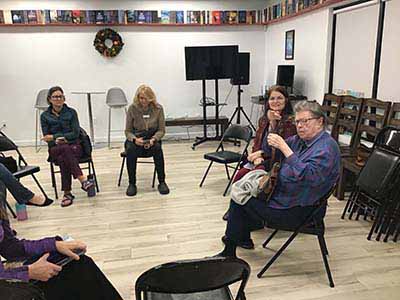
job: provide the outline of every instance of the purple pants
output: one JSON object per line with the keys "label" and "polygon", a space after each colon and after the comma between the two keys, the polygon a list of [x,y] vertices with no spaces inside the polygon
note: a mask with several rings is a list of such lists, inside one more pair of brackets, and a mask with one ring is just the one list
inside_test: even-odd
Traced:
{"label": "purple pants", "polygon": [[59,166],[61,174],[62,184],[62,191],[70,191],[72,183],[71,174],[75,179],[82,175],[83,175],[82,171],[79,165],[79,159],[82,155],[82,149],[80,144],[61,144],[50,148],[49,152],[51,160],[55,162]]}

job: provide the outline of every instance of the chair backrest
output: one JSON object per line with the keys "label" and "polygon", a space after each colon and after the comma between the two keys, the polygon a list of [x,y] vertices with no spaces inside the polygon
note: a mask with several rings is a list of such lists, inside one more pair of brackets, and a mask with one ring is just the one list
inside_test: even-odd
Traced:
{"label": "chair backrest", "polygon": [[396,152],[400,154],[400,127],[389,126],[385,126],[382,130],[381,129],[377,136],[374,143],[374,147],[378,147],[385,148],[389,149],[391,151]]}
{"label": "chair backrest", "polygon": [[361,170],[357,179],[356,184],[358,189],[377,199],[382,199],[389,193],[393,186],[398,184],[396,178],[399,178],[400,164],[400,153],[394,152],[387,148],[383,148],[378,145],[374,149]]}
{"label": "chair backrest", "polygon": [[339,110],[341,106],[342,97],[334,94],[325,94],[324,97],[323,101],[322,108],[326,115],[328,119],[328,127],[331,132],[332,137],[337,135],[333,132],[333,130],[337,121],[339,113]]}
{"label": "chair backrest", "polygon": [[38,94],[37,94],[35,106],[36,109],[46,109],[49,105],[47,101],[48,89],[44,89],[40,90]]}
{"label": "chair backrest", "polygon": [[400,128],[400,103],[392,103],[391,110],[389,114],[388,124],[389,126],[393,126],[399,128]]}
{"label": "chair backrest", "polygon": [[83,155],[85,157],[91,157],[92,151],[92,144],[89,136],[86,131],[82,128],[80,128],[79,137],[80,142],[82,147]]}
{"label": "chair backrest", "polygon": [[[250,274],[250,267],[247,262],[237,258],[214,257],[194,260],[185,260],[168,263],[154,267],[140,275],[135,284],[136,298],[138,300],[142,299],[142,292],[146,293],[162,293],[168,297],[172,294],[194,294],[196,295],[192,298],[187,295],[187,300],[191,299],[206,299],[199,297],[199,293],[220,289],[229,291],[229,285],[241,281],[241,285],[238,291],[236,299],[244,299],[244,289]],[[214,297],[209,299],[213,299],[218,300],[218,298]],[[222,298],[226,300],[231,298]]]}
{"label": "chair backrest", "polygon": [[112,87],[114,88],[110,88],[107,92],[106,99],[106,104],[110,107],[122,107],[127,105],[128,103],[126,96],[124,92],[121,88],[117,87]]}
{"label": "chair backrest", "polygon": [[343,144],[339,137],[343,135],[349,137],[349,143],[343,143],[349,146],[353,151],[357,131],[362,111],[363,103],[363,99],[350,96],[342,96],[340,108],[338,112],[337,122],[332,130],[333,138],[341,144]]}
{"label": "chair backrest", "polygon": [[237,139],[242,140],[248,143],[251,141],[252,135],[252,130],[250,126],[246,126],[235,124],[233,124],[228,127],[223,136],[222,140],[224,141],[228,139]]}
{"label": "chair backrest", "polygon": [[359,127],[356,134],[355,141],[355,147],[358,147],[360,143],[372,150],[372,145],[379,132],[382,128],[386,126],[390,110],[391,102],[388,102],[375,99],[365,99],[360,120]]}

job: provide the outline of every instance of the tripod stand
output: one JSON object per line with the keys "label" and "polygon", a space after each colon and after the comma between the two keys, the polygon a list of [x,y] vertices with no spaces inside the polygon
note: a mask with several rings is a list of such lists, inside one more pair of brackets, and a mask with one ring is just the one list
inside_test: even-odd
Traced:
{"label": "tripod stand", "polygon": [[229,118],[228,126],[231,125],[232,121],[237,113],[237,117],[236,124],[240,124],[240,115],[242,112],[244,116],[247,120],[249,124],[255,132],[256,130],[256,128],[255,127],[241,105],[241,93],[244,91],[241,89],[241,85],[239,83],[237,93],[237,101],[238,103],[236,108],[230,119]]}

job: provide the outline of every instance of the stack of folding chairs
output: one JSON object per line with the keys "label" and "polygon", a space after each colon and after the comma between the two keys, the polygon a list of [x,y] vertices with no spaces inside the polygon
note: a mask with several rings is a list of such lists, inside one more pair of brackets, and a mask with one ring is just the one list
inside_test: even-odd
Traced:
{"label": "stack of folding chairs", "polygon": [[370,240],[374,234],[377,241],[383,238],[384,243],[391,239],[396,243],[400,235],[400,129],[393,127],[385,127],[379,133],[374,143],[372,152],[359,174],[354,188],[347,202],[342,214],[342,220],[347,213],[350,220],[355,216],[356,221],[362,216],[364,220],[371,220],[372,224],[370,231],[367,238]]}

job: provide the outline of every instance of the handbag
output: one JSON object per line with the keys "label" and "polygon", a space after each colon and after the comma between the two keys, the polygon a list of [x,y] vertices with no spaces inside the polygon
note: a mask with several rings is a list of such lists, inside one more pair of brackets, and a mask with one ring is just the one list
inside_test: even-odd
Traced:
{"label": "handbag", "polygon": [[6,156],[2,153],[0,153],[0,163],[2,163],[11,173],[15,173],[18,169],[16,160],[11,156]]}
{"label": "handbag", "polygon": [[81,145],[84,156],[89,157],[91,157],[92,151],[92,146],[89,135],[86,132],[83,128],[80,128],[79,136],[79,140]]}
{"label": "handbag", "polygon": [[24,282],[8,280],[0,280],[0,299],[5,300],[46,300],[43,291],[33,284],[28,282]]}

